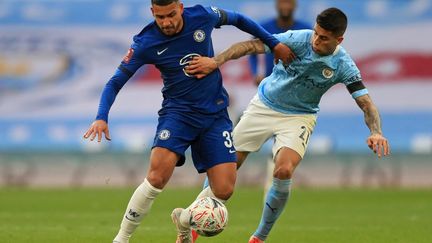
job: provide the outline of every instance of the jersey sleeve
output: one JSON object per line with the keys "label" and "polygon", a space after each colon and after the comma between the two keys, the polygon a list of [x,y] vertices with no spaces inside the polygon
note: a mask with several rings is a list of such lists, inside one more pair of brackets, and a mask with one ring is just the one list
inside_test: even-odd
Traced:
{"label": "jersey sleeve", "polygon": [[214,6],[206,8],[211,17],[215,24],[214,27],[217,28],[221,27],[223,25],[232,25],[243,31],[252,35],[260,39],[264,43],[272,49],[280,42],[267,31],[260,25],[248,17],[239,13],[232,11],[220,9]]}
{"label": "jersey sleeve", "polygon": [[342,82],[347,88],[353,99],[354,98],[355,99],[361,96],[368,94],[368,91],[364,84],[363,84],[361,75],[360,71],[354,62],[351,58],[345,58],[342,63],[342,68],[340,76],[340,82]]}
{"label": "jersey sleeve", "polygon": [[[294,50],[299,49],[304,49],[304,43],[309,41],[311,36],[312,31],[310,30],[289,30],[285,32],[273,35],[277,40],[291,48],[295,53],[296,51]],[[265,46],[265,50],[266,54],[271,52],[270,48],[266,45]]]}
{"label": "jersey sleeve", "polygon": [[114,102],[116,97],[120,90],[139,68],[146,63],[145,58],[139,44],[135,43],[131,45],[131,46],[123,60],[116,70],[114,74],[107,83],[104,88],[101,96],[97,114],[96,120],[103,120],[108,122],[108,117],[109,111],[111,107]]}
{"label": "jersey sleeve", "polygon": [[204,7],[212,22],[215,28],[220,28],[226,21],[227,16],[226,16],[225,12],[214,6],[210,6],[212,7]]}

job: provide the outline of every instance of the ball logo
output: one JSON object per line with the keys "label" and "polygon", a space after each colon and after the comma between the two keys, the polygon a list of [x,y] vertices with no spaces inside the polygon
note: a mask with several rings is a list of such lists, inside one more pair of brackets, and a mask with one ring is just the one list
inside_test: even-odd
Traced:
{"label": "ball logo", "polygon": [[161,140],[165,140],[169,139],[170,135],[170,131],[165,129],[161,131],[160,131],[159,135],[159,139]]}
{"label": "ball logo", "polygon": [[195,41],[197,42],[201,42],[205,40],[205,36],[206,36],[204,31],[202,30],[197,30],[195,31],[193,36]]}
{"label": "ball logo", "polygon": [[324,68],[322,72],[322,74],[325,78],[329,79],[333,77],[334,73],[334,71],[333,70],[328,68]]}

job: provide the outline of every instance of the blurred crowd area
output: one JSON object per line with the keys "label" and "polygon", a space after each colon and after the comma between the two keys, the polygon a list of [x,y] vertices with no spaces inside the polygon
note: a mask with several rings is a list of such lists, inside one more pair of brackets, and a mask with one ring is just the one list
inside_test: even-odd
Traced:
{"label": "blurred crowd area", "polygon": [[[130,46],[132,37],[151,21],[150,0],[63,1],[47,0],[2,0],[0,7],[0,185],[16,184],[31,185],[57,183],[36,178],[54,178],[66,185],[77,183],[74,177],[84,175],[94,167],[99,171],[114,169],[121,163],[137,164],[129,170],[141,176],[144,171],[156,127],[157,115],[162,99],[160,91],[162,84],[159,72],[152,66],[143,66],[121,91],[110,113],[110,129],[113,140],[99,144],[83,141],[82,136],[95,117],[101,91]],[[304,181],[314,185],[315,178],[328,178],[331,185],[343,185],[350,176],[340,173],[342,179],[335,180],[331,175],[337,171],[357,173],[352,183],[363,186],[362,171],[368,171],[377,178],[377,185],[432,185],[422,173],[432,170],[432,50],[431,40],[432,18],[432,0],[375,0],[355,1],[333,0],[299,0],[295,18],[313,26],[316,14],[328,7],[340,7],[349,17],[349,26],[343,44],[359,66],[366,85],[382,116],[384,133],[390,142],[394,155],[381,163],[372,156],[364,142],[369,132],[364,122],[362,113],[343,85],[333,87],[323,98],[317,125],[309,146],[308,155],[302,165]],[[230,114],[236,121],[257,90],[246,58],[242,58],[222,67],[225,86],[231,95]],[[184,0],[185,7],[199,4],[216,6],[241,12],[260,22],[276,17],[274,0],[204,1]],[[236,42],[252,38],[233,27],[223,27],[212,34],[216,54]],[[261,170],[270,150],[268,143],[252,162],[251,169]],[[131,183],[118,172],[116,177],[101,176],[95,184],[109,184],[111,179],[120,185]],[[385,166],[382,173],[373,166]],[[53,167],[56,177],[46,171]],[[307,169],[316,165],[323,170]],[[252,170],[248,176],[259,176]],[[111,160],[107,165],[98,161]],[[70,173],[71,177],[67,180],[65,174]],[[387,178],[385,183],[378,178]],[[365,169],[355,169],[357,165]],[[248,183],[254,180],[244,179]]]}

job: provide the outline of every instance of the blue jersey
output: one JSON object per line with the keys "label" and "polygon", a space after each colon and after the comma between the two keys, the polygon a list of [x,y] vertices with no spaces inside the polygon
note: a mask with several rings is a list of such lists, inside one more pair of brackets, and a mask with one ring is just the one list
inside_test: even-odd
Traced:
{"label": "blue jersey", "polygon": [[[311,26],[303,22],[296,20],[294,20],[294,22],[292,26],[288,29],[283,28],[279,27],[276,17],[266,21],[261,24],[263,28],[272,34],[276,34],[285,32],[289,30],[311,29]],[[265,61],[264,65],[265,71],[265,76],[269,76],[271,73],[273,69],[274,63],[274,57],[272,53],[267,53],[269,54],[265,54]],[[258,60],[257,55],[250,55],[249,60],[251,71],[254,76],[256,76],[258,72]]]}
{"label": "blue jersey", "polygon": [[248,18],[240,14],[212,7],[204,7],[200,5],[184,9],[183,18],[183,29],[173,36],[165,36],[155,22],[149,23],[138,35],[134,36],[132,45],[127,56],[120,65],[115,74],[107,84],[103,92],[96,119],[108,120],[108,112],[117,94],[129,78],[144,64],[154,64],[160,70],[164,85],[162,90],[163,96],[162,108],[159,114],[172,110],[179,112],[191,112],[203,114],[212,114],[222,110],[228,106],[228,95],[222,84],[222,79],[220,71],[216,71],[204,78],[199,80],[187,74],[184,69],[191,59],[196,56],[214,56],[211,34],[214,28],[218,28],[223,25],[233,25],[259,38],[272,48],[280,42],[260,26]]}
{"label": "blue jersey", "polygon": [[367,94],[367,89],[363,86],[360,72],[352,59],[342,46],[338,46],[333,54],[325,56],[321,56],[315,53],[312,48],[312,30],[299,30],[295,31],[288,31],[274,36],[290,47],[297,57],[287,68],[282,63],[276,64],[270,76],[266,77],[261,83],[258,89],[258,93],[260,98],[266,105],[275,110],[283,113],[292,114],[313,114],[319,112],[319,103],[323,95],[326,91],[337,83],[344,83],[354,98]]}

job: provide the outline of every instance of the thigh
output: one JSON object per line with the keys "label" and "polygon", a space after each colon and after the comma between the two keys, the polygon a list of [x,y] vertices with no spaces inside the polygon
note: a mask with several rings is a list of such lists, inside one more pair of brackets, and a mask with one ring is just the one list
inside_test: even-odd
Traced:
{"label": "thigh", "polygon": [[285,147],[289,148],[294,151],[301,157],[302,159],[304,155],[316,122],[316,116],[312,115],[294,115],[288,116],[280,120],[280,121],[275,129],[275,142],[273,148],[273,155],[275,159],[277,154],[281,148]]}
{"label": "thigh", "polygon": [[264,142],[270,138],[273,134],[273,127],[274,119],[273,115],[274,111],[267,107],[260,101],[258,97],[255,97],[250,103],[236,127],[234,128],[233,137],[235,146],[238,151],[249,152],[254,152],[259,150]]}
{"label": "thigh", "polygon": [[147,173],[146,177],[150,184],[157,188],[162,189],[166,184],[169,180],[180,157],[179,155],[165,148],[156,147],[152,149],[150,157],[150,166]]}
{"label": "thigh", "polygon": [[212,167],[207,170],[207,175],[209,180],[209,184],[215,196],[221,199],[227,200],[231,195],[234,190],[236,179],[236,163],[222,163]]}
{"label": "thigh", "polygon": [[206,171],[216,165],[224,163],[234,163],[237,161],[236,152],[232,139],[232,123],[226,112],[222,112],[220,116],[211,123],[208,124],[207,128],[202,131],[197,140],[192,143],[192,156],[195,167],[201,173]]}
{"label": "thigh", "polygon": [[198,137],[200,130],[184,121],[185,118],[182,117],[177,114],[169,114],[159,117],[159,120],[156,133],[153,144],[152,149],[158,147],[167,149],[177,154],[179,158],[177,162],[177,166],[182,166],[185,161],[185,152],[195,139]]}

